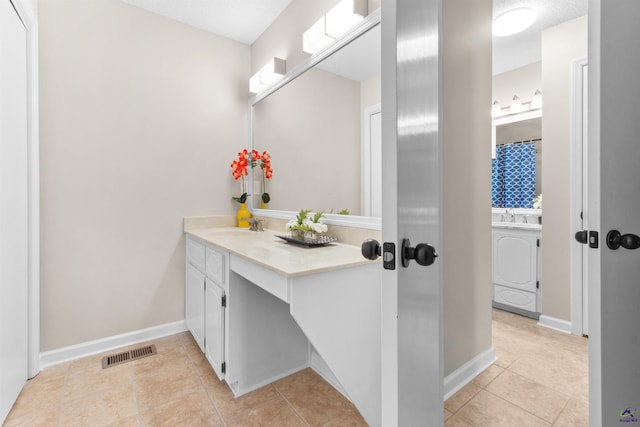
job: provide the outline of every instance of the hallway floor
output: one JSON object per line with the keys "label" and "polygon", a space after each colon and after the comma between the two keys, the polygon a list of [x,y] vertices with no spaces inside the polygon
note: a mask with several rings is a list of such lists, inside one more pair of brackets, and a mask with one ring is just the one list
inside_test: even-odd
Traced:
{"label": "hallway floor", "polygon": [[[227,385],[218,379],[188,332],[151,342],[156,345],[159,354],[102,370],[101,355],[90,357],[48,368],[28,382],[5,423],[4,427],[21,426],[279,426],[367,426],[350,402],[309,368],[234,400]],[[494,309],[494,342],[499,360],[445,403],[446,426],[588,426],[587,369],[586,339],[571,336],[537,326],[535,321]]]}
{"label": "hallway floor", "polygon": [[566,334],[539,326],[535,320],[493,309],[493,343],[499,360],[445,402],[445,427],[474,426],[482,427],[493,426],[557,426],[588,427],[588,362],[587,339]]}

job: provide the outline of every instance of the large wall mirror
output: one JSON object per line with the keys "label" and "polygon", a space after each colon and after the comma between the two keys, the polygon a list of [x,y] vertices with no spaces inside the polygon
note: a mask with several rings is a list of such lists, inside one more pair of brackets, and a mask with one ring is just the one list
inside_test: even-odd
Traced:
{"label": "large wall mirror", "polygon": [[[292,218],[301,208],[328,213],[329,223],[362,224],[374,229],[380,226],[381,167],[380,108],[381,81],[380,77],[381,55],[380,11],[371,14],[352,32],[287,74],[279,84],[250,100],[252,147],[261,153],[266,150],[272,157],[273,178],[265,183],[271,199],[266,209],[260,209],[260,197],[252,197],[252,210],[255,215]],[[260,171],[255,168],[253,193],[259,196],[262,183]]]}
{"label": "large wall mirror", "polygon": [[492,207],[497,208],[520,208],[529,209],[533,208],[533,200],[541,193],[542,139],[542,113],[540,109],[493,120],[492,178]]}

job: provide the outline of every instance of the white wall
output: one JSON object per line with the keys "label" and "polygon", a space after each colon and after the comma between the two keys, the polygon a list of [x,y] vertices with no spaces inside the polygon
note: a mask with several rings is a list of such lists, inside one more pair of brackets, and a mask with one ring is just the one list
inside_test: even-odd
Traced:
{"label": "white wall", "polygon": [[548,316],[567,321],[571,321],[571,298],[570,287],[571,279],[570,250],[572,241],[570,212],[571,196],[570,190],[571,176],[572,82],[572,61],[587,57],[587,17],[583,16],[546,30],[542,32],[542,89],[544,100],[542,124],[543,145],[542,159],[542,185],[544,197],[542,238],[542,263],[543,313]]}
{"label": "white wall", "polygon": [[239,190],[230,175],[229,164],[247,138],[247,86],[250,64],[249,47],[196,29],[115,0],[48,0],[39,2],[40,43],[41,191],[42,206],[41,319],[41,351],[46,351],[78,343],[184,319],[184,255],[181,218],[188,215],[231,214],[237,208],[229,198]]}
{"label": "white wall", "polygon": [[443,213],[444,235],[442,258],[444,265],[444,337],[445,376],[491,347],[491,180],[490,161],[491,121],[490,116],[491,94],[491,1],[446,0],[444,4],[443,67],[444,124],[443,131]]}

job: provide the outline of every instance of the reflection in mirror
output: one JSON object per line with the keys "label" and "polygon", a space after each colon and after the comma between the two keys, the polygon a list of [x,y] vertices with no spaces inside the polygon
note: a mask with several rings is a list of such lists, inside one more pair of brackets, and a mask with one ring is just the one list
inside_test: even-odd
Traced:
{"label": "reflection in mirror", "polygon": [[[269,210],[294,211],[305,209],[337,213],[348,211],[350,215],[373,215],[372,204],[379,203],[380,196],[371,197],[372,192],[380,192],[381,182],[372,183],[371,177],[380,182],[380,154],[371,152],[380,149],[380,141],[370,141],[379,137],[380,97],[380,25],[378,24],[318,64],[292,79],[287,84],[253,104],[252,117],[253,148],[260,152],[268,151],[272,158],[273,178],[265,184],[270,197]],[[255,169],[254,194],[260,194],[262,182],[260,171]],[[254,197],[253,208],[260,208],[260,197]]]}
{"label": "reflection in mirror", "polygon": [[541,193],[541,152],[542,148],[541,117],[517,121],[495,126],[496,155],[492,162],[492,206],[502,208],[532,208],[534,198]]}

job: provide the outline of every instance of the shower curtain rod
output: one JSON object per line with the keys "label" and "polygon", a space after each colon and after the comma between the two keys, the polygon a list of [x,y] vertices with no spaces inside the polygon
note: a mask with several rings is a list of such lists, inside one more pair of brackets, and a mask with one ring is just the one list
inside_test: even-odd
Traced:
{"label": "shower curtain rod", "polygon": [[499,145],[518,144],[537,142],[543,140],[540,138],[537,139],[525,140],[516,142],[502,143],[496,145]]}

